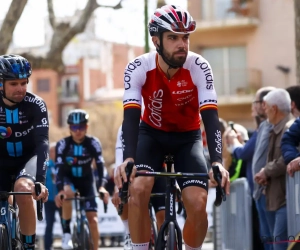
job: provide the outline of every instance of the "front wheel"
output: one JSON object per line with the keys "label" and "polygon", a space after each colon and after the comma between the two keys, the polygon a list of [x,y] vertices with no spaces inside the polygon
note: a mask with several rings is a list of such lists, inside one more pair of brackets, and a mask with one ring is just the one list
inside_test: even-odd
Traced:
{"label": "front wheel", "polygon": [[[175,226],[173,222],[170,222],[168,226],[167,234],[165,235],[166,239],[166,250],[176,250],[177,248],[176,244],[174,243],[176,243],[175,230]],[[176,245],[176,249],[175,247]]]}
{"label": "front wheel", "polygon": [[88,223],[89,222],[85,221],[82,226],[82,228],[81,232],[82,232],[80,236],[81,236],[81,242],[82,246],[81,250],[92,250],[94,249],[93,242],[91,234]]}
{"label": "front wheel", "polygon": [[2,250],[6,249],[5,250],[9,249],[9,242],[8,233],[6,225],[2,224],[0,226],[0,248],[1,250],[4,249]]}
{"label": "front wheel", "polygon": [[157,239],[158,235],[157,224],[155,220],[156,219],[151,219],[151,238],[149,244],[149,250],[155,250],[155,246]]}
{"label": "front wheel", "polygon": [[79,243],[79,236],[77,227],[77,223],[75,222],[74,221],[73,230],[72,237],[73,249],[75,250],[79,250],[81,249]]}

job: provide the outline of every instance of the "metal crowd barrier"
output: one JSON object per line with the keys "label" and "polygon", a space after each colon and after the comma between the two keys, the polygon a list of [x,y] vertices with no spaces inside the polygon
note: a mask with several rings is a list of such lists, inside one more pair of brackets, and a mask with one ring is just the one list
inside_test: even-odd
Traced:
{"label": "metal crowd barrier", "polygon": [[[288,230],[289,240],[300,240],[300,186],[300,171],[296,171],[294,177],[289,177],[287,174],[286,181],[286,190],[287,210]],[[295,245],[291,242],[289,250],[290,249],[295,249],[291,245]]]}
{"label": "metal crowd barrier", "polygon": [[226,202],[222,203],[221,207],[217,208],[214,208],[214,250],[252,250],[252,200],[248,183],[246,178],[239,178],[231,183],[230,194],[227,198]]}

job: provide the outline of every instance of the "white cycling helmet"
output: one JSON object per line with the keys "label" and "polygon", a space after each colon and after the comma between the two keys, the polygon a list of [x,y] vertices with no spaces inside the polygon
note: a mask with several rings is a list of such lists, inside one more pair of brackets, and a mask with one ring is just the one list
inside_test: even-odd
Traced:
{"label": "white cycling helmet", "polygon": [[179,34],[185,34],[194,32],[196,28],[196,23],[191,16],[188,11],[178,6],[172,5],[165,5],[160,8],[156,9],[154,13],[151,17],[150,21],[148,25],[149,32],[151,36],[156,36],[166,31],[170,31]]}

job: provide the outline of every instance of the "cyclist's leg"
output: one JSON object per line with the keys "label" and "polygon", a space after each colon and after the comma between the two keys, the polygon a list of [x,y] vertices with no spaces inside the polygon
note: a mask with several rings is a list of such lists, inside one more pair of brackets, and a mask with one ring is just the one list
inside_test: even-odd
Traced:
{"label": "cyclist's leg", "polygon": [[45,230],[44,239],[44,246],[45,250],[50,250],[52,246],[53,240],[53,227],[55,220],[55,213],[57,209],[54,201],[51,200],[50,202],[49,200],[44,204],[45,212],[46,226]]}
{"label": "cyclist's leg", "polygon": [[[91,234],[94,246],[94,250],[98,250],[99,240],[99,231],[98,224],[97,207],[96,198],[92,198],[85,201],[85,209],[88,222],[89,223],[90,233]],[[83,197],[95,196],[95,194],[93,186],[93,182],[83,182],[85,183],[81,183],[80,188],[78,185],[78,190]]]}
{"label": "cyclist's leg", "polygon": [[[19,216],[20,230],[22,235],[22,239],[25,249],[34,249],[35,242],[36,220],[36,215],[35,208],[32,196],[26,195],[16,196],[16,201],[19,208],[19,213],[18,218]],[[34,156],[26,163],[23,170],[17,175],[14,187],[14,192],[31,192],[34,190],[34,186],[36,173],[36,161],[38,157]]]}
{"label": "cyclist's leg", "polygon": [[[61,223],[63,231],[62,244],[62,249],[71,249],[73,248],[73,244],[72,242],[70,225],[72,216],[72,201],[68,200],[64,200],[62,204],[61,213]],[[74,189],[73,184],[69,178],[65,177],[64,180],[64,189],[66,197],[67,198],[73,198],[74,196]]]}
{"label": "cyclist's leg", "polygon": [[[138,177],[131,183],[129,193],[130,191],[129,206],[128,211],[129,225],[131,236],[132,241],[133,249],[148,249],[149,241],[151,235],[150,220],[148,208],[148,204],[150,199],[150,195],[154,182],[154,177]],[[164,156],[164,152],[163,148],[161,148],[159,143],[155,140],[153,135],[149,135],[146,130],[139,133],[139,139],[138,143],[135,163],[138,171],[157,171],[163,163]]]}
{"label": "cyclist's leg", "polygon": [[[154,209],[156,217],[157,223],[157,228],[159,232],[161,226],[163,223],[165,219],[165,197],[152,197],[151,199],[151,203]],[[152,193],[164,193],[166,189],[166,186],[167,182],[165,178],[156,178],[155,181],[152,191]]]}
{"label": "cyclist's leg", "polygon": [[[177,181],[182,191],[183,202],[186,210],[187,216],[183,230],[183,237],[186,245],[186,249],[200,249],[206,235],[208,223],[206,209],[208,181],[208,179],[178,179]],[[206,162],[203,153],[203,149],[200,137],[200,130],[198,135],[197,131],[193,131],[181,142],[181,146],[179,146],[174,158],[175,162],[175,172],[207,173]]]}

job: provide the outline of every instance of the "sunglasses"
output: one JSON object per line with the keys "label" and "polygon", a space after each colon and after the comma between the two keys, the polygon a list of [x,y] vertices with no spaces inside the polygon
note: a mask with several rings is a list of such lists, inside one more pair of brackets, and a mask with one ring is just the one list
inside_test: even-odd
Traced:
{"label": "sunglasses", "polygon": [[196,27],[196,23],[197,22],[194,21],[190,22],[190,23],[188,27],[185,27],[183,23],[184,22],[174,22],[171,24],[171,28],[173,32],[178,33],[189,33],[195,31]]}
{"label": "sunglasses", "polygon": [[81,131],[82,131],[86,130],[87,126],[88,125],[70,125],[70,130],[74,132],[78,130]]}

